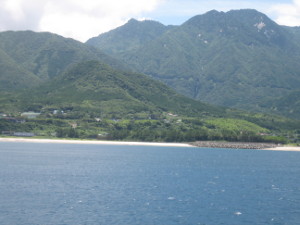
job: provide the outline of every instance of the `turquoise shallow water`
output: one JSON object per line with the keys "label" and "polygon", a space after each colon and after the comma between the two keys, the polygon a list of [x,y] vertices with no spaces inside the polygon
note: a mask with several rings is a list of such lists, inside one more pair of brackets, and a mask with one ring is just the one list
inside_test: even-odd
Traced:
{"label": "turquoise shallow water", "polygon": [[0,224],[31,224],[92,224],[115,225],[171,225],[175,224],[192,225],[196,224],[207,225],[232,225],[257,224],[296,225],[300,224],[300,152],[284,152],[248,150],[214,149],[159,147],[62,144],[9,143],[0,143]]}

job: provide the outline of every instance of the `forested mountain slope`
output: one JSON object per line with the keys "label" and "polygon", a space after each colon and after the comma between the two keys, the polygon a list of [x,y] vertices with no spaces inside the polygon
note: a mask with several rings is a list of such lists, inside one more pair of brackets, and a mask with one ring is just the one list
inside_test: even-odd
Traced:
{"label": "forested mountain slope", "polygon": [[[194,86],[198,83],[214,86],[217,78],[225,85],[228,78],[215,77],[219,72],[204,76],[208,70],[201,64],[202,73],[191,76],[185,72],[198,71],[192,66],[200,64],[194,55],[201,56],[196,47],[200,46],[203,53],[208,53],[215,45],[208,48],[209,40],[201,39],[203,34],[194,29],[200,23],[191,21],[179,27],[167,27],[155,22],[139,22],[131,19],[129,26],[132,30],[120,36],[126,43],[117,42],[118,38],[108,37],[104,41],[114,40],[112,45],[105,45],[112,55],[123,59],[126,63],[121,63],[116,59],[91,46],[50,33],[37,33],[29,31],[7,32],[0,32],[0,107],[0,134],[13,134],[17,132],[33,132],[41,136],[97,138],[100,133],[102,138],[153,141],[184,141],[207,140],[250,141],[268,141],[285,142],[286,140],[297,141],[299,122],[281,117],[262,114],[254,114],[211,105],[197,101],[179,94],[164,84],[140,73],[130,71],[133,66],[137,70],[156,70],[163,68],[169,72],[164,75],[153,72],[152,77],[160,78],[167,83],[181,84],[189,92],[191,84],[195,93],[201,93],[201,86]],[[270,46],[277,43],[284,49],[297,49],[297,30],[292,29],[288,32],[295,33],[295,41],[291,43],[275,36],[270,39]],[[24,118],[24,112],[32,111],[40,116],[34,119]],[[285,86],[284,82],[278,78],[278,91],[288,92],[279,85]],[[230,47],[222,48],[215,42],[216,49],[232,51]],[[280,98],[274,98],[268,107],[273,107]],[[224,57],[225,61],[231,57],[240,59],[233,53]],[[194,33],[199,42],[197,46],[193,44]],[[221,56],[211,53],[210,59]],[[145,59],[144,67],[137,62]],[[297,76],[295,76],[293,85],[297,86]],[[134,26],[140,27],[138,31],[134,32]],[[212,41],[217,35],[211,35]],[[241,58],[246,56],[241,52]],[[292,54],[297,57],[296,51]],[[129,55],[140,53],[140,55]]]}
{"label": "forested mountain slope", "polygon": [[109,66],[98,61],[86,61],[75,65],[62,74],[57,76],[50,81],[38,87],[22,91],[12,95],[14,100],[12,103],[9,97],[0,102],[2,106],[2,110],[11,111],[38,111],[38,112],[56,109],[64,110],[68,110],[81,116],[88,112],[92,112],[103,117],[109,117],[113,114],[117,117],[121,118],[140,113],[144,113],[148,115],[166,112],[180,113],[184,115],[191,116],[209,115],[214,116],[223,116],[226,110],[220,107],[216,107],[193,100],[178,94],[167,86],[142,74],[119,71]]}
{"label": "forested mountain slope", "polygon": [[[112,53],[107,50],[108,46],[112,46],[117,42],[122,42],[122,34],[126,33],[126,26],[99,36],[99,42],[94,38],[86,43],[92,45],[122,60],[137,70],[163,82],[184,95],[209,103],[257,111],[277,112],[263,103],[287,96],[293,92],[299,90],[300,84],[300,64],[299,29],[290,27],[280,26],[263,14],[255,10],[234,10],[226,13],[222,12],[211,11],[203,15],[195,16],[180,26],[173,27],[152,38],[152,41],[148,41],[138,47],[132,48],[128,46]],[[285,115],[295,117],[295,114],[289,114],[287,109]],[[101,38],[111,36],[111,39]]]}
{"label": "forested mountain slope", "polygon": [[87,43],[92,46],[101,46],[102,50],[112,55],[117,56],[121,53],[136,49],[151,41],[156,38],[160,36],[173,27],[174,26],[165,26],[159,22],[146,20],[144,21],[138,21],[134,19],[130,19],[125,25],[115,29],[110,32],[105,33],[93,38],[89,39]]}
{"label": "forested mountain slope", "polygon": [[[7,114],[16,116],[0,119],[0,131],[8,132],[12,130],[42,133],[49,136],[55,131],[58,137],[96,137],[99,133],[104,132],[106,138],[135,140],[160,141],[215,140],[242,141],[268,141],[283,142],[288,139],[280,137],[288,132],[297,135],[300,122],[276,116],[248,113],[221,107],[212,106],[189,98],[177,93],[165,85],[142,74],[120,71],[98,61],[86,61],[74,65],[65,72],[38,87],[2,94],[0,98],[1,111]],[[40,113],[39,119],[25,120],[20,118],[21,112],[32,111]],[[266,137],[260,133],[268,133]]]}
{"label": "forested mountain slope", "polygon": [[125,68],[125,66],[98,50],[83,43],[54,34],[50,33],[38,33],[30,31],[8,31],[0,33],[0,61],[1,65],[0,80],[0,90],[10,90],[31,87],[49,80],[65,71],[69,67],[79,62],[89,60],[98,60],[109,64],[117,68]]}

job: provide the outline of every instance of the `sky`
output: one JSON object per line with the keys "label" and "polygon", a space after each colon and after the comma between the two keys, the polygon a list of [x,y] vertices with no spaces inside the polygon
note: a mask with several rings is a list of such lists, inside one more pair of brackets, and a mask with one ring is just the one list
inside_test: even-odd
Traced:
{"label": "sky", "polygon": [[15,30],[32,30],[38,32],[47,31],[84,42],[90,38],[113,29],[126,23],[129,19],[134,18],[140,20],[149,19],[158,21],[166,25],[179,25],[195,15],[203,14],[213,9],[226,12],[232,9],[244,9],[246,8],[255,9],[265,14],[279,24],[290,26],[300,26],[300,0],[207,0],[0,0],[0,31]]}

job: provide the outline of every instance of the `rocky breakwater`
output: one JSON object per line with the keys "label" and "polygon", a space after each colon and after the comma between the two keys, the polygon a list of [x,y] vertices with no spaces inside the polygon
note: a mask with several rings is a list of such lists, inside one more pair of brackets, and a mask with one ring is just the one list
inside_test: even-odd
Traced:
{"label": "rocky breakwater", "polygon": [[263,143],[245,142],[228,142],[210,141],[197,141],[190,144],[197,147],[216,148],[222,148],[241,149],[263,149],[279,147],[282,146],[277,144],[271,143]]}

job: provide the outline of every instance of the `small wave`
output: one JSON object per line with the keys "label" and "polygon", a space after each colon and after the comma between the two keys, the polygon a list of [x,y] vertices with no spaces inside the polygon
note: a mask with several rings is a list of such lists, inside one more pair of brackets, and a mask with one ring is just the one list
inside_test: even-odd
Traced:
{"label": "small wave", "polygon": [[275,190],[279,190],[279,188],[274,185],[272,185],[272,189]]}
{"label": "small wave", "polygon": [[177,198],[173,197],[168,197],[168,200],[175,200]]}

